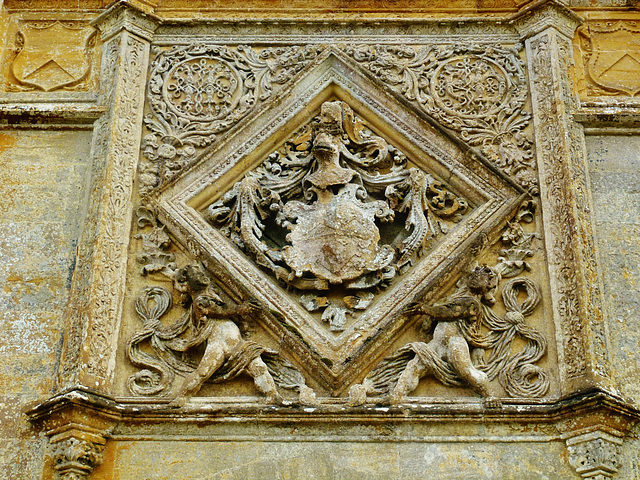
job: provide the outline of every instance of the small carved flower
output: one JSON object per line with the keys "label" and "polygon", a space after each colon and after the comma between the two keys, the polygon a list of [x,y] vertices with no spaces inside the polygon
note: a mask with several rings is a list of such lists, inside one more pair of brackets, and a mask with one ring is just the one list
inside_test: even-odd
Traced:
{"label": "small carved flower", "polygon": [[539,191],[538,183],[535,175],[533,171],[526,169],[520,169],[515,175],[517,181],[519,185],[526,189],[533,195],[538,195]]}
{"label": "small carved flower", "polygon": [[176,156],[177,152],[176,148],[171,145],[166,144],[162,144],[158,149],[158,156],[164,159],[172,159]]}
{"label": "small carved flower", "polygon": [[184,146],[183,152],[184,156],[190,157],[196,154],[196,150],[194,146],[189,145],[185,147]]}

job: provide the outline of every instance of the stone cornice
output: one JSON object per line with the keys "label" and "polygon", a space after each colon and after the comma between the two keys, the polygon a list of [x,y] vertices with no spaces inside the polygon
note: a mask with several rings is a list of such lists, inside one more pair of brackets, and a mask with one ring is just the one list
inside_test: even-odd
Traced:
{"label": "stone cornice", "polygon": [[112,424],[137,424],[142,421],[152,421],[159,424],[173,421],[179,417],[182,423],[200,422],[204,419],[236,422],[238,418],[258,418],[266,421],[283,420],[313,422],[374,422],[417,422],[452,421],[468,423],[499,422],[535,422],[556,424],[560,435],[567,436],[566,432],[574,430],[572,424],[587,425],[581,419],[596,415],[600,422],[605,417],[611,424],[608,428],[615,432],[623,433],[640,420],[640,409],[626,400],[600,389],[580,393],[553,401],[539,401],[505,400],[502,409],[487,408],[473,398],[466,401],[425,403],[408,402],[394,407],[371,403],[361,406],[349,406],[348,399],[310,407],[292,402],[281,405],[257,406],[253,404],[242,405],[219,402],[214,403],[194,402],[179,411],[169,406],[170,399],[151,402],[138,398],[118,398],[84,387],[74,387],[32,406],[24,412],[30,421],[36,423],[44,422],[45,429],[49,431],[48,423],[59,424],[60,417],[74,418],[88,414]]}

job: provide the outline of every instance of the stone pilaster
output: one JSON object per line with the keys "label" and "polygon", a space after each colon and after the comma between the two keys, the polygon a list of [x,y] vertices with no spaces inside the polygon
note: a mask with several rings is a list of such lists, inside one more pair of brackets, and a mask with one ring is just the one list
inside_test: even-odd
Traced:
{"label": "stone pilaster", "polygon": [[107,111],[95,124],[92,150],[94,173],[90,215],[90,224],[86,226],[78,251],[77,267],[74,276],[69,312],[69,318],[60,372],[60,388],[68,388],[78,384],[93,388],[108,389],[114,373],[117,339],[126,279],[126,254],[128,246],[132,211],[131,196],[140,143],[145,84],[149,55],[149,43],[157,22],[153,16],[128,2],[121,1],[115,3],[92,23],[99,29],[103,40],[100,102]]}
{"label": "stone pilaster", "polygon": [[540,182],[540,191],[551,282],[551,300],[557,332],[560,373],[563,395],[595,387],[606,387],[610,381],[610,361],[607,346],[607,333],[603,315],[601,282],[598,274],[591,214],[592,210],[582,127],[573,120],[573,113],[577,106],[570,75],[572,64],[572,36],[581,19],[558,3],[550,1],[523,16],[519,20],[528,58],[536,153]]}

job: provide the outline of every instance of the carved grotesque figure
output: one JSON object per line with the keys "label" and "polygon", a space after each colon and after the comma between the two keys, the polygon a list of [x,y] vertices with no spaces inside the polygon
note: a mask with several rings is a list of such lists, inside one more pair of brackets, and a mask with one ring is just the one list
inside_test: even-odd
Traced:
{"label": "carved grotesque figure", "polygon": [[254,342],[246,341],[242,338],[240,329],[232,319],[249,316],[261,308],[250,301],[237,306],[227,306],[212,288],[209,279],[203,270],[196,266],[186,266],[178,271],[175,278],[175,288],[183,293],[184,307],[191,306],[192,332],[191,338],[177,341],[182,342],[180,350],[185,351],[206,342],[205,351],[197,368],[186,377],[172,405],[181,406],[186,402],[186,398],[197,393],[205,381],[215,375],[221,379],[231,378],[244,371],[252,377],[259,392],[266,396],[269,402],[276,402],[280,398],[274,381],[260,355],[266,350]]}
{"label": "carved grotesque figure", "polygon": [[494,293],[499,281],[499,275],[490,267],[483,265],[474,268],[469,275],[460,282],[458,290],[443,303],[430,306],[418,302],[406,312],[411,315],[426,315],[435,325],[432,338],[428,343],[418,342],[408,344],[380,363],[365,379],[363,384],[352,387],[351,396],[355,403],[363,403],[365,394],[390,394],[390,403],[401,403],[409,393],[416,389],[421,378],[431,374],[448,385],[468,385],[485,398],[487,406],[499,406],[500,404],[490,384],[488,375],[475,365],[482,363],[481,356],[489,345],[480,330],[484,309],[483,304],[491,305],[495,302]]}

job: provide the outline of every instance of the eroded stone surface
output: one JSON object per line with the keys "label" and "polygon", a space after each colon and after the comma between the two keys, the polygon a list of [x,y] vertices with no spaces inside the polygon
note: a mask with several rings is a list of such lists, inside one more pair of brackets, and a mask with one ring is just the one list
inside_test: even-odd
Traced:
{"label": "eroded stone surface", "polygon": [[55,385],[54,381],[64,327],[64,313],[75,260],[75,247],[80,230],[83,225],[89,168],[88,162],[91,137],[90,131],[5,130],[1,132],[0,171],[0,254],[3,260],[0,266],[0,303],[2,310],[0,318],[0,352],[3,358],[0,373],[0,441],[3,445],[0,461],[0,474],[5,478],[25,479],[41,477],[44,442],[22,414],[25,405],[51,393]]}
{"label": "eroded stone surface", "polygon": [[592,192],[594,197],[596,229],[605,290],[609,326],[614,347],[612,353],[619,378],[625,380],[620,382],[620,388],[624,393],[637,399],[640,395],[637,381],[640,377],[640,359],[637,340],[640,333],[640,323],[636,314],[640,306],[640,217],[639,196],[640,176],[637,171],[640,166],[640,137],[606,136],[587,136],[587,142]]}
{"label": "eroded stone surface", "polygon": [[[107,311],[112,324],[104,329],[96,314],[86,343],[96,353],[82,359],[97,376],[115,373],[114,382],[94,383],[107,395],[131,396],[126,380],[140,372],[125,354],[126,344],[144,328],[168,326],[187,315],[195,332],[180,337],[194,346],[185,359],[196,367],[209,337],[197,335],[197,324],[209,321],[205,310],[191,314],[173,278],[182,266],[203,264],[219,293],[187,292],[185,296],[243,308],[260,292],[278,293],[275,310],[264,294],[244,340],[289,359],[309,386],[297,396],[285,394],[280,419],[258,425],[255,419],[271,409],[261,397],[271,393],[243,374],[218,384],[206,383],[185,408],[166,415],[169,398],[125,398],[129,425],[107,443],[103,462],[89,478],[392,478],[580,478],[580,452],[566,449],[553,421],[539,410],[541,425],[502,424],[499,436],[490,425],[502,414],[484,408],[467,382],[455,388],[425,377],[386,423],[351,427],[336,427],[313,416],[316,401],[327,410],[387,412],[382,398],[360,408],[364,395],[347,398],[347,386],[356,385],[385,356],[416,342],[428,345],[432,335],[421,330],[422,319],[407,319],[403,309],[416,300],[426,310],[449,304],[468,260],[502,267],[495,306],[480,301],[496,321],[515,330],[534,326],[512,344],[511,355],[536,350],[517,378],[548,379],[542,403],[521,392],[507,395],[506,408],[525,416],[571,390],[557,359],[577,378],[591,368],[598,374],[610,372],[618,389],[638,405],[638,291],[640,215],[637,206],[638,137],[588,136],[590,192],[586,191],[580,128],[572,124],[573,92],[564,74],[571,69],[567,39],[577,22],[559,7],[536,6],[511,22],[506,18],[530,1],[441,2],[324,2],[320,13],[309,12],[314,3],[257,1],[235,7],[187,2],[140,2],[141,14],[119,38],[117,22],[132,22],[126,7],[116,8],[103,33],[115,36],[105,50],[105,77],[122,68],[124,85],[102,84],[103,99],[115,99],[118,111],[102,117],[96,128],[113,134],[116,154],[109,156],[106,136],[96,136],[94,149],[117,166],[103,170],[119,195],[105,195],[90,219],[109,211],[97,242],[108,260],[91,259],[87,287],[111,283],[91,283],[106,262],[122,283],[123,297],[96,296],[98,312]],[[86,2],[76,16],[77,3],[5,0],[0,25],[4,46],[4,81],[9,123],[49,122],[49,128],[0,131],[0,353],[3,357],[0,379],[0,475],[13,479],[42,478],[45,439],[21,414],[26,402],[47,397],[53,392],[77,240],[85,222],[90,180],[89,130],[60,130],[55,122],[72,122],[91,107],[97,85],[97,62],[88,58],[101,47],[86,22],[105,2]],[[284,205],[292,236],[268,239],[281,255],[275,263],[327,283],[329,289],[298,289],[265,269],[243,246],[225,237],[208,244],[189,221],[172,223],[166,212],[143,227],[133,225],[127,261],[128,216],[174,180],[196,186],[198,165],[210,154],[213,170],[221,167],[246,119],[263,135],[287,126],[293,114],[280,112],[279,124],[260,109],[286,104],[291,80],[300,73],[303,86],[295,94],[314,103],[303,123],[319,113],[321,101],[343,101],[368,118],[371,135],[386,139],[424,173],[433,174],[469,203],[461,221],[468,243],[439,253],[432,265],[456,257],[455,267],[439,269],[436,278],[410,278],[424,256],[416,255],[395,282],[396,292],[370,280],[400,258],[407,233],[391,242],[374,210],[381,198],[360,198],[347,164],[311,157],[320,167],[307,172],[319,199]],[[633,126],[633,98],[638,92],[635,14],[595,12],[579,35],[576,91],[586,97],[617,97],[583,116],[589,128],[599,128],[598,113]],[[162,27],[157,51],[176,45],[191,55],[176,69],[152,66],[160,93],[173,92],[173,111],[148,111],[140,174],[133,182],[139,131],[145,51],[154,12],[167,17],[192,17],[191,31],[178,21]],[[515,203],[471,240],[475,219],[503,175],[538,198],[537,160],[551,163],[570,151],[568,168],[548,169],[539,190],[551,193],[526,225],[518,221]],[[565,248],[561,230],[568,227],[588,265],[574,281],[594,300],[595,311],[576,317],[574,302],[584,297],[563,293],[557,311],[549,303],[559,286],[554,270],[548,278],[548,245]],[[399,140],[411,130],[408,111],[430,116],[451,130],[435,135],[426,121],[420,128],[443,157],[459,155],[443,139],[449,136],[488,158],[484,164],[471,153],[455,163],[419,163],[425,145]],[[638,478],[637,428],[628,434],[605,413],[594,426],[615,437],[617,478]],[[217,200],[248,171],[253,171],[286,140],[276,135],[257,157],[237,162],[217,192],[215,183],[205,196]],[[446,425],[438,416],[431,435],[415,442],[417,432],[431,424],[414,422],[411,411],[448,410],[452,405],[479,420]],[[252,16],[300,18],[331,20],[324,24],[197,24],[197,18]],[[136,315],[136,302],[147,288],[162,288],[175,304],[173,310]],[[57,456],[70,465],[84,439],[75,429],[67,440],[56,436]],[[131,420],[139,409],[159,408],[166,423],[145,438],[146,426]],[[367,24],[366,18],[386,18],[400,16],[449,17],[453,22]],[[216,413],[235,420],[205,442],[197,433]],[[320,101],[300,93],[313,87],[313,76],[340,84]],[[603,278],[606,319],[612,342],[599,325],[596,274]],[[205,72],[198,91],[205,103],[191,102],[188,77]],[[502,22],[458,22],[460,14],[501,16]],[[595,219],[597,259],[583,224],[592,212]],[[84,476],[102,460],[100,447],[77,475]],[[390,122],[370,105],[394,102]],[[208,201],[187,195],[195,213],[201,217]],[[568,140],[565,145],[531,136],[536,131]],[[260,146],[266,137],[247,138],[238,149]],[[561,275],[584,267],[572,257]],[[394,437],[395,419],[402,417],[404,436]],[[590,422],[578,417],[568,422],[578,431]],[[240,326],[225,318],[232,336],[242,335]],[[290,102],[299,122],[306,104]],[[233,417],[235,411],[251,408],[256,416]],[[556,23],[558,34],[540,30],[546,22]],[[299,338],[305,324],[308,328],[309,349]],[[109,435],[101,429],[94,434],[101,446]],[[225,255],[235,251],[233,260],[219,260],[218,246]],[[517,42],[530,41],[530,59]],[[289,423],[286,408],[303,415]],[[558,229],[548,222],[558,218],[569,219]],[[183,422],[191,412],[205,423]],[[290,33],[277,47],[263,45]],[[81,414],[73,420],[89,423],[94,416]],[[254,75],[274,76],[255,86]],[[44,479],[55,474],[49,457]],[[553,188],[571,186],[568,198]],[[348,254],[363,245],[358,262]],[[564,217],[545,213],[552,209],[568,212]],[[552,320],[557,316],[571,319],[563,326]],[[539,349],[526,343],[536,333]],[[179,394],[180,380],[166,391]],[[320,232],[315,227],[326,219],[330,225]],[[351,282],[361,287],[337,292]],[[368,312],[382,312],[368,324]],[[357,90],[371,81],[377,89]],[[579,10],[587,2],[568,2]],[[213,57],[199,63],[202,51]],[[483,188],[470,188],[480,177]],[[335,344],[344,350],[331,357]],[[257,427],[242,431],[243,422]]]}

